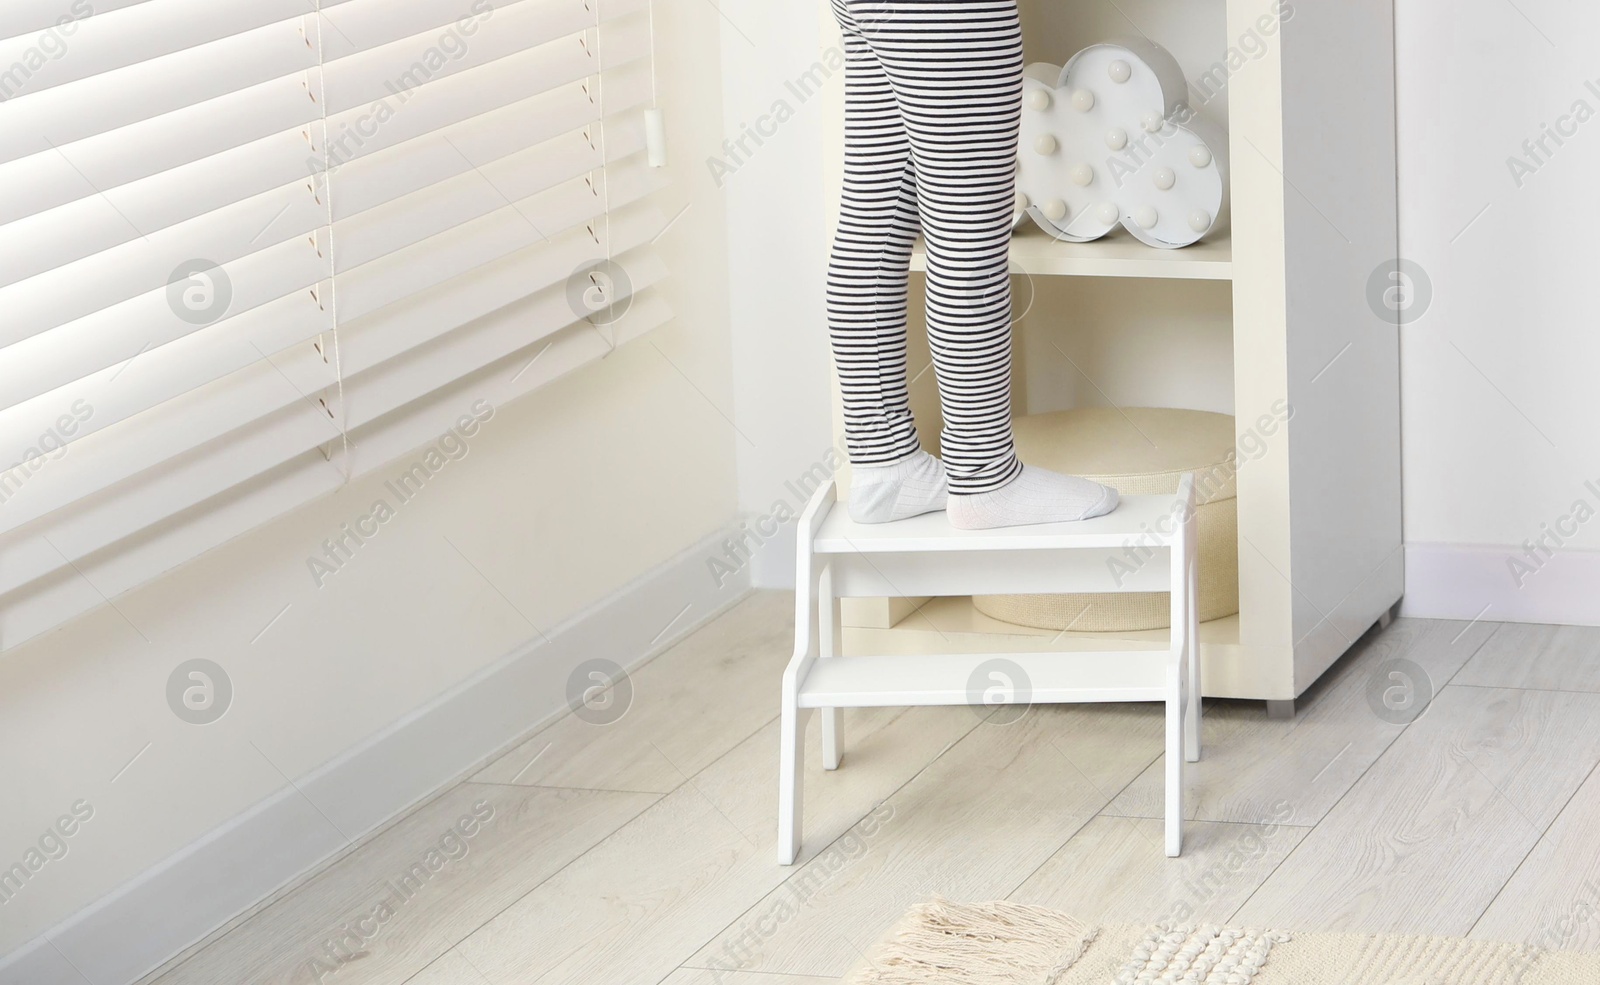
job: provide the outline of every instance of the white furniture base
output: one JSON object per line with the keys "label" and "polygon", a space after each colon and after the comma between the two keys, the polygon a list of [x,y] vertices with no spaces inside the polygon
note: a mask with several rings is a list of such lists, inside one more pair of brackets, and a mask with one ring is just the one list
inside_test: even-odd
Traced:
{"label": "white furniture base", "polygon": [[[1197,570],[1194,475],[1185,474],[1175,495],[1127,496],[1111,515],[1085,521],[980,531],[955,531],[941,512],[888,524],[856,525],[837,504],[837,488],[831,480],[819,487],[799,519],[796,594],[796,649],[783,677],[779,801],[779,861],[790,866],[800,853],[805,726],[811,710],[821,710],[823,768],[838,769],[844,750],[842,709],[850,707],[1135,702],[1163,702],[1166,707],[1165,849],[1169,857],[1181,854],[1184,764],[1200,759],[1201,690],[1197,622]],[[1103,652],[841,656],[840,599],[857,598],[1097,592],[1170,592],[1172,604],[1170,645]]]}

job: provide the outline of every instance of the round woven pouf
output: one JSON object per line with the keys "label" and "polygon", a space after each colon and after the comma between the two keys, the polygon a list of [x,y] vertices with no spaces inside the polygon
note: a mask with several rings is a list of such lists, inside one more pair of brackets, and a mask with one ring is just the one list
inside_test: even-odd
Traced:
{"label": "round woven pouf", "polygon": [[[1239,612],[1235,436],[1233,416],[1201,411],[1143,408],[1088,408],[1022,417],[1014,422],[1018,454],[1025,463],[1059,472],[1088,477],[1130,495],[1176,493],[1183,472],[1195,472],[1199,561],[1199,620],[1209,621]],[[1167,593],[1106,593],[1102,594],[977,596],[973,603],[981,613],[1003,621],[1036,628],[1090,632],[1131,632],[1169,627],[1171,602]]]}

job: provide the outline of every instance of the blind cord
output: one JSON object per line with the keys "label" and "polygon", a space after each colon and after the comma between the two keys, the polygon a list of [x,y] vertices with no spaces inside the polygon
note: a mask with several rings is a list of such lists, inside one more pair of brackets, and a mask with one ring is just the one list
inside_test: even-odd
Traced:
{"label": "blind cord", "polygon": [[[609,188],[609,158],[607,152],[605,86],[605,73],[606,67],[602,37],[605,21],[601,11],[602,0],[594,0],[596,20],[595,31],[595,58],[598,64],[596,91],[598,98],[598,122],[600,141],[600,179],[603,210],[605,262],[603,272],[614,292],[618,279],[613,273],[617,268],[614,263]],[[617,348],[615,322],[607,318],[611,330],[609,338],[605,332],[600,333],[612,352]],[[618,299],[610,297],[608,308],[616,303]]]}
{"label": "blind cord", "polygon": [[339,410],[337,423],[341,435],[344,463],[340,470],[346,485],[351,481],[353,466],[350,457],[347,406],[345,400],[338,329],[337,276],[334,215],[332,162],[326,82],[326,58],[324,42],[322,0],[316,0],[317,46],[317,62],[323,145],[323,174],[325,181],[324,195],[327,215],[329,282],[327,306],[332,322],[332,351]]}
{"label": "blind cord", "polygon": [[659,109],[659,95],[656,54],[656,43],[655,0],[649,0],[648,7],[648,26],[650,61],[651,89],[651,106]]}

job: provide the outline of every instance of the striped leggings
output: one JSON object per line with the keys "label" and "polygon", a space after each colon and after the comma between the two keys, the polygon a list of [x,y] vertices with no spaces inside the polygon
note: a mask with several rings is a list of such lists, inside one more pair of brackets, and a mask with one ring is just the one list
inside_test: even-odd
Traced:
{"label": "striped leggings", "polygon": [[854,465],[892,464],[919,450],[906,379],[909,260],[919,229],[926,241],[926,323],[944,419],[941,447],[951,494],[991,492],[1019,473],[1010,424],[1011,298],[1008,263],[1021,106],[1023,58],[1017,0],[832,0],[844,36],[846,60],[845,170],[840,217],[828,271],[828,316],[832,346],[843,395],[847,445]]}

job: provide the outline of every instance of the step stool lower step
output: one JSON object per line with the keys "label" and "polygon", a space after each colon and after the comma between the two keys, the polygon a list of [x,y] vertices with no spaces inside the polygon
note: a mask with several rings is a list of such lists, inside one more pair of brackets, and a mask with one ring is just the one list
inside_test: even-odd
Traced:
{"label": "step stool lower step", "polygon": [[1025,653],[844,656],[815,661],[799,689],[798,705],[806,708],[1126,702],[1162,701],[1173,695],[1176,656],[1166,648],[1139,650]]}

